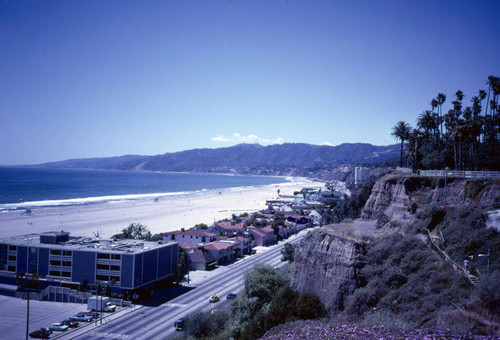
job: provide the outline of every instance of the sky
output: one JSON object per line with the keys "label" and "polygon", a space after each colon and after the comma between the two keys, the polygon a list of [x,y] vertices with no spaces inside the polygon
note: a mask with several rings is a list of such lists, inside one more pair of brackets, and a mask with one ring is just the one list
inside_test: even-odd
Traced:
{"label": "sky", "polygon": [[31,164],[75,158],[105,157],[129,154],[152,155],[197,148],[225,147],[241,143],[305,143],[335,145],[358,142],[385,145],[397,143],[390,135],[392,126],[401,119],[414,126],[419,113],[430,108],[430,100],[442,91],[449,98],[443,107],[446,113],[456,89],[464,90],[466,106],[479,89],[485,89],[488,75],[500,76],[500,1],[350,0],[330,1],[264,0],[102,1],[98,0],[64,1],[46,0],[0,1],[0,165]]}

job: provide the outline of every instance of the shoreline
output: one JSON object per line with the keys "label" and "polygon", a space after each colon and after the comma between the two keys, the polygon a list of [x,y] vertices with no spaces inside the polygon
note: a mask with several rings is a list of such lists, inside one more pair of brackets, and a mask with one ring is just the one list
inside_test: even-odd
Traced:
{"label": "shoreline", "polygon": [[146,199],[121,200],[73,205],[32,208],[32,215],[23,215],[23,209],[4,212],[0,214],[0,237],[4,237],[61,230],[69,231],[72,235],[91,236],[97,231],[101,237],[108,238],[118,233],[132,223],[140,223],[148,227],[152,234],[176,230],[183,228],[190,228],[197,224],[202,223],[209,225],[218,220],[228,218],[233,214],[258,211],[266,208],[265,201],[276,197],[278,188],[281,194],[291,194],[305,186],[321,187],[325,183],[308,180],[302,177],[285,177],[290,178],[289,182],[253,187],[242,187],[219,189],[202,190],[161,197],[156,201],[152,195]]}

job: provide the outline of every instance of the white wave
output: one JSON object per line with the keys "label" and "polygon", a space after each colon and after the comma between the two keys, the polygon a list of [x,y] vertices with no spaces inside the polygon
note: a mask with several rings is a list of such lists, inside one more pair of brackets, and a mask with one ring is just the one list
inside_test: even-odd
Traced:
{"label": "white wave", "polygon": [[139,194],[117,195],[82,198],[78,198],[54,200],[32,201],[17,203],[0,204],[0,211],[17,210],[31,208],[38,208],[60,206],[66,206],[99,203],[114,203],[135,200],[144,200],[183,195],[189,194],[191,192],[172,192],[170,193],[159,193]]}

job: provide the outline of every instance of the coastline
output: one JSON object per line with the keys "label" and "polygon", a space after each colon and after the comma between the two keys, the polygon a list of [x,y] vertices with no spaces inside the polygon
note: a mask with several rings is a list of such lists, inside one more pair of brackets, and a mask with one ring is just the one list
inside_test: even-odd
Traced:
{"label": "coastline", "polygon": [[278,188],[281,194],[290,195],[306,186],[311,187],[323,186],[323,182],[316,182],[300,177],[290,177],[290,182],[253,187],[241,187],[218,190],[210,190],[185,193],[160,197],[157,202],[151,195],[146,199],[137,199],[126,201],[115,201],[63,206],[34,208],[31,215],[23,215],[21,210],[10,211],[0,214],[0,237],[4,237],[61,230],[69,231],[73,235],[91,236],[98,231],[101,237],[108,238],[117,233],[132,223],[140,223],[147,226],[153,234],[186,228],[190,228],[199,223],[211,224],[215,221],[226,218],[230,218],[232,214],[258,211],[266,208],[265,201],[276,197]]}

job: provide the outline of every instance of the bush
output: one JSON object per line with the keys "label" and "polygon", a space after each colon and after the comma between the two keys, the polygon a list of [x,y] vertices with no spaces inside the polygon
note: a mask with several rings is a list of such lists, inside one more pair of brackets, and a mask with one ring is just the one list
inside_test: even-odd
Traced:
{"label": "bush", "polygon": [[200,338],[213,337],[224,331],[226,322],[228,319],[228,314],[224,311],[218,311],[213,313],[209,312],[197,312],[192,314],[187,317],[185,325],[186,325],[186,334],[195,338]]}
{"label": "bush", "polygon": [[473,299],[477,299],[481,306],[487,310],[490,313],[496,316],[500,316],[500,271],[496,271],[491,274],[480,281],[479,283],[474,289],[471,296],[471,300]]}

